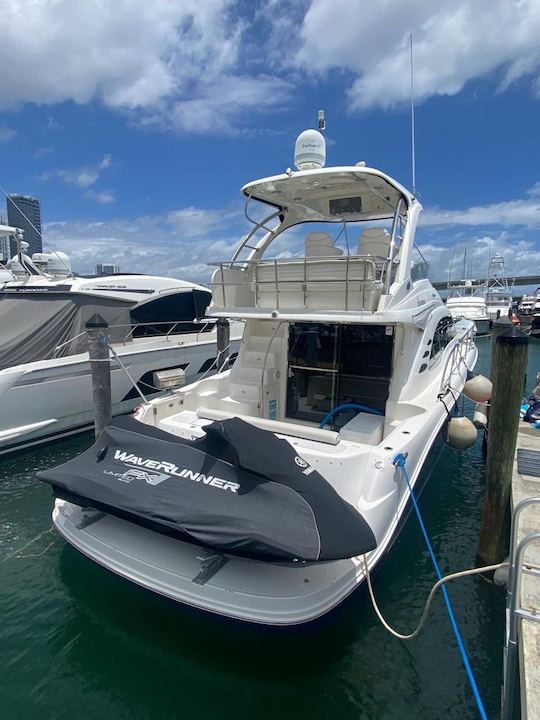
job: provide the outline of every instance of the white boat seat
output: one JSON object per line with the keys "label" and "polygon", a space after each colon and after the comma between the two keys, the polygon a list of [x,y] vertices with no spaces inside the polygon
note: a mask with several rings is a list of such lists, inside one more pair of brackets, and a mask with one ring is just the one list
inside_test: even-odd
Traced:
{"label": "white boat seat", "polygon": [[316,231],[308,234],[305,240],[305,257],[320,257],[339,256],[343,254],[343,251],[339,248],[333,246],[333,242],[331,237],[328,233]]}
{"label": "white boat seat", "polygon": [[386,229],[377,227],[365,229],[359,237],[358,246],[358,255],[364,256],[369,255],[385,259],[387,258],[390,245],[391,237]]}

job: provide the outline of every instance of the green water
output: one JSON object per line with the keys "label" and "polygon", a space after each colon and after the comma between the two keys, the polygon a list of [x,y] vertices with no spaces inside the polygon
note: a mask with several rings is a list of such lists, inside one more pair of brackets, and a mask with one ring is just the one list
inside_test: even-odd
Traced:
{"label": "green water", "polygon": [[[2,720],[37,719],[149,720],[231,718],[389,719],[420,718],[459,720],[478,717],[442,600],[438,598],[422,636],[407,644],[390,637],[376,621],[367,595],[361,589],[335,614],[317,626],[280,634],[232,623],[191,611],[125,582],[89,561],[58,539],[43,555],[11,559],[0,564],[0,716]],[[470,567],[474,562],[482,497],[483,465],[480,442],[463,454],[444,446],[419,502],[443,573]],[[62,462],[86,447],[92,439],[86,435],[0,461],[0,559],[49,527],[52,500],[49,488],[34,479],[37,470]],[[467,579],[451,586],[450,595],[490,719],[496,716],[499,707],[505,598],[500,591],[480,579]],[[376,594],[390,622],[407,632],[415,625],[435,576],[413,515],[374,580]],[[540,344],[530,346],[529,381],[540,366]],[[46,535],[23,551],[34,556],[44,550],[53,537]],[[489,340],[481,338],[479,370],[486,370]]]}

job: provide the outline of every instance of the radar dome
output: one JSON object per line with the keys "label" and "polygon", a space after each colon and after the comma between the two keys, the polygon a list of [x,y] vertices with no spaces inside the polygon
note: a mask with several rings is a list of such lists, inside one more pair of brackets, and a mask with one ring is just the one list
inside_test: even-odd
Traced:
{"label": "radar dome", "polygon": [[59,251],[50,252],[47,271],[53,275],[71,275],[71,265],[69,257],[66,253]]}
{"label": "radar dome", "polygon": [[322,134],[316,130],[310,129],[302,132],[298,137],[295,144],[295,153],[294,160],[296,167],[300,170],[316,169],[324,167],[326,158],[326,145],[325,140]]}

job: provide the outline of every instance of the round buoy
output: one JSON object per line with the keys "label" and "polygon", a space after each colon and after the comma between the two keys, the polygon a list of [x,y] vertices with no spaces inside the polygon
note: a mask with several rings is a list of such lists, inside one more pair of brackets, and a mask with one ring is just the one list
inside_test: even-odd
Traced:
{"label": "round buoy", "polygon": [[476,375],[467,380],[464,385],[463,392],[467,398],[477,403],[484,403],[490,400],[492,395],[492,383],[489,379],[482,375]]}
{"label": "round buoy", "polygon": [[463,450],[468,448],[473,445],[477,437],[477,430],[471,420],[466,417],[453,417],[448,421],[447,434],[447,441],[450,446],[456,449]]}
{"label": "round buoy", "polygon": [[487,425],[488,420],[487,415],[487,403],[477,403],[473,417],[473,423],[477,429],[484,429]]}

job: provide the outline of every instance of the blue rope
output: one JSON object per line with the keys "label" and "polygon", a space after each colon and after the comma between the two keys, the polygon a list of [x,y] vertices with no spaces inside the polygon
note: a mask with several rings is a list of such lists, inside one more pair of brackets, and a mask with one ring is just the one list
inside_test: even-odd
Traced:
{"label": "blue rope", "polygon": [[[487,716],[470,664],[467,653],[462,640],[447,591],[444,585],[441,588],[449,616],[452,627],[474,696],[480,715],[483,720],[487,720]],[[393,461],[394,465],[400,468],[406,481],[414,508],[435,570],[439,580],[443,579],[443,576],[436,558],[423,521],[410,481],[406,467],[406,456],[400,453],[396,455]]]}
{"label": "blue rope", "polygon": [[327,424],[331,421],[335,414],[347,409],[357,409],[361,411],[381,416],[385,415],[384,413],[375,408],[366,405],[350,402],[352,403],[344,403],[332,409],[324,418],[320,423],[321,430]]}

